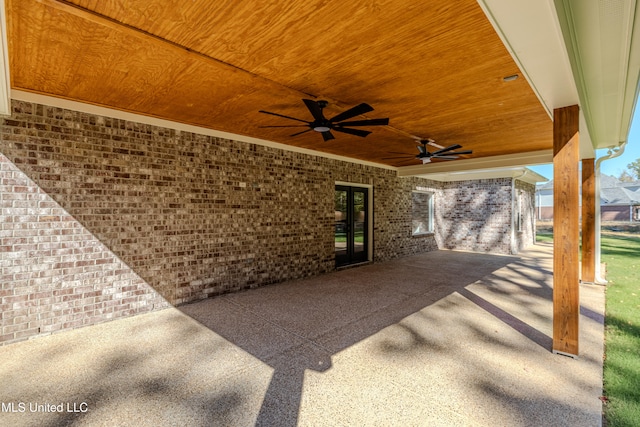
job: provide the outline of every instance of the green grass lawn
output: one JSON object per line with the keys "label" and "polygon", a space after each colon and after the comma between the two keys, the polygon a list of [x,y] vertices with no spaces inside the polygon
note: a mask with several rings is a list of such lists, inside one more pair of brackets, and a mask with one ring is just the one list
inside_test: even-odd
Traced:
{"label": "green grass lawn", "polygon": [[[606,263],[608,284],[606,290],[605,343],[604,382],[604,393],[606,397],[605,414],[608,427],[640,426],[640,237],[623,237],[603,233],[601,241],[601,261]],[[553,240],[552,234],[539,234],[536,240],[549,242]]]}
{"label": "green grass lawn", "polygon": [[640,426],[640,237],[602,236],[602,261],[607,264],[607,276],[608,284],[606,293],[605,340],[604,387],[607,400],[605,411],[608,427]]}
{"label": "green grass lawn", "polygon": [[551,233],[537,233],[536,236],[536,241],[539,242],[552,242],[553,240],[553,234]]}
{"label": "green grass lawn", "polygon": [[[335,233],[335,235],[334,239],[336,243],[345,243],[347,240],[346,233]],[[363,243],[364,241],[364,236],[363,232],[356,232],[354,237],[354,241],[357,243]]]}

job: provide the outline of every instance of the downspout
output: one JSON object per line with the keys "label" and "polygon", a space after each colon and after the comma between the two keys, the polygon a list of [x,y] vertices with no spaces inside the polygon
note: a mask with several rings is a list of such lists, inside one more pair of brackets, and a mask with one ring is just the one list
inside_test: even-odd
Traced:
{"label": "downspout", "polygon": [[601,284],[606,284],[607,280],[602,277],[601,264],[601,207],[600,190],[601,172],[600,167],[602,162],[619,156],[623,153],[626,147],[627,141],[623,141],[616,147],[609,148],[606,155],[597,159],[595,166],[595,191],[596,195],[595,218],[595,244],[596,248],[595,253],[595,282]]}
{"label": "downspout", "polygon": [[511,188],[512,201],[511,210],[511,254],[518,254],[518,249],[516,243],[516,211],[515,213],[517,199],[516,201],[515,183],[517,179],[524,177],[527,173],[529,169],[525,169],[519,176],[512,177]]}

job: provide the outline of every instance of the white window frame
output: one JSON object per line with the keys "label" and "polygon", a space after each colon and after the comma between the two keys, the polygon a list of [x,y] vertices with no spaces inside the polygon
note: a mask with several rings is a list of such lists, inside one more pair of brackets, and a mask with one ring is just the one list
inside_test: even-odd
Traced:
{"label": "white window frame", "polygon": [[523,232],[523,205],[522,201],[523,197],[523,190],[518,190],[517,194],[516,227],[516,231],[519,232]]}
{"label": "white window frame", "polygon": [[[411,196],[412,204],[411,211],[412,221],[411,228],[412,232],[412,236],[420,236],[429,235],[434,233],[434,192],[429,191],[417,190],[413,190]],[[416,227],[414,219],[414,209],[413,202],[414,194],[421,194],[429,196],[428,205],[428,210],[422,218],[421,224],[427,223],[426,231],[423,227]]]}

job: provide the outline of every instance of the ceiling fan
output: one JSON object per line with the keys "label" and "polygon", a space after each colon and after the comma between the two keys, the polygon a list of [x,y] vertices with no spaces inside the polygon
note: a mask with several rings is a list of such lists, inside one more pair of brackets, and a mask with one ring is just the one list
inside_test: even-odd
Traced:
{"label": "ceiling fan", "polygon": [[354,129],[350,127],[369,126],[388,125],[389,118],[345,121],[356,116],[361,115],[374,110],[370,105],[363,103],[351,108],[328,119],[324,115],[323,110],[329,103],[324,100],[320,100],[316,101],[308,99],[302,99],[314,120],[309,121],[267,111],[259,110],[259,112],[289,119],[305,123],[304,125],[289,125],[259,126],[262,128],[287,127],[308,127],[308,129],[295,133],[289,136],[296,136],[313,130],[320,133],[325,141],[336,139],[331,132],[332,130],[361,137],[365,137],[372,132],[364,130]]}
{"label": "ceiling fan", "polygon": [[[414,156],[410,155],[406,155],[401,157],[390,157],[384,159],[397,159],[414,157],[421,160],[423,164],[430,163],[432,159],[453,160],[458,158],[458,155],[472,154],[472,150],[454,151],[463,147],[458,144],[451,145],[447,147],[441,147],[437,151],[429,152],[427,148],[427,144],[435,145],[435,141],[430,139],[421,139],[417,141],[422,145],[417,145],[418,152],[420,153]],[[396,153],[400,155],[405,153]]]}

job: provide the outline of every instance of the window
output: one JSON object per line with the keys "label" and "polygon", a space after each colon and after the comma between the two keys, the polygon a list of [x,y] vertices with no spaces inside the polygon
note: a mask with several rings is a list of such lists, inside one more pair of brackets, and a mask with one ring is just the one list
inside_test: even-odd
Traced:
{"label": "window", "polygon": [[412,235],[419,235],[433,232],[433,193],[421,191],[412,191]]}
{"label": "window", "polygon": [[523,201],[522,203],[523,195],[523,191],[519,190],[517,193],[516,219],[516,229],[519,233],[523,231]]}

